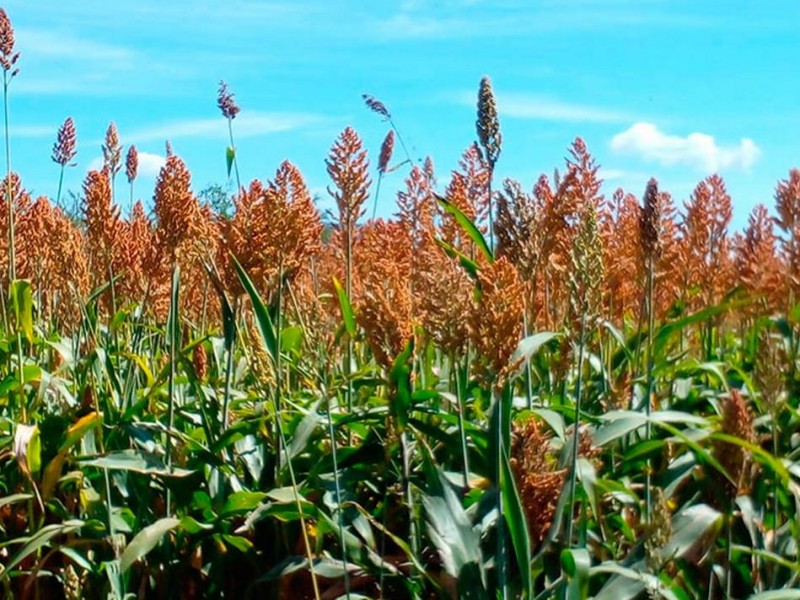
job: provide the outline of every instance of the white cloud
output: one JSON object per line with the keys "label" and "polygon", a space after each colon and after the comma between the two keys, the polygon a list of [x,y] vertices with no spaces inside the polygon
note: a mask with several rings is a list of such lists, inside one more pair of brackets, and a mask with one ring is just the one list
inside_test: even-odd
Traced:
{"label": "white cloud", "polygon": [[10,133],[13,138],[39,138],[52,136],[54,142],[55,142],[59,125],[52,126],[48,125],[12,125],[10,127]]}
{"label": "white cloud", "polygon": [[636,155],[650,162],[655,162],[665,166],[685,165],[699,168],[707,172],[728,168],[741,168],[747,170],[754,164],[762,152],[750,138],[742,138],[738,145],[719,145],[713,136],[702,133],[691,133],[684,137],[665,133],[652,123],[638,122],[612,138],[610,145],[612,150],[619,154]]}
{"label": "white cloud", "polygon": [[[626,121],[629,117],[619,112],[594,106],[560,101],[552,98],[541,97],[518,94],[499,94],[497,98],[499,115],[516,118],[555,121],[608,123]],[[472,98],[473,104],[476,98]]]}
{"label": "white cloud", "polygon": [[157,177],[161,169],[165,163],[165,157],[157,154],[145,152],[138,152],[138,174],[145,177]]}
{"label": "white cloud", "polygon": [[[139,151],[138,154],[138,176],[153,178],[157,177],[161,169],[165,163],[165,157],[157,154]],[[102,169],[104,164],[104,160],[102,156],[98,156],[91,160],[88,166],[89,171]]]}
{"label": "white cloud", "polygon": [[63,32],[35,29],[20,28],[16,30],[16,34],[18,47],[23,48],[26,56],[41,57],[51,60],[56,59],[66,60],[71,59],[76,59],[118,64],[123,63],[127,65],[132,64],[136,57],[135,52],[129,48],[69,35]]}
{"label": "white cloud", "polygon": [[[532,120],[568,122],[616,123],[630,121],[631,117],[621,112],[595,106],[561,101],[556,98],[518,93],[505,93],[501,92],[496,94],[498,112],[501,119],[505,117]],[[460,105],[474,107],[477,101],[476,91],[463,91],[451,97]]]}
{"label": "white cloud", "polygon": [[[227,121],[221,116],[208,118],[181,120],[141,129],[125,136],[130,142],[162,141],[193,137],[227,139],[228,135]],[[305,113],[267,113],[250,112],[241,114],[233,121],[234,137],[238,139],[288,131],[321,123],[326,119],[320,115]]]}

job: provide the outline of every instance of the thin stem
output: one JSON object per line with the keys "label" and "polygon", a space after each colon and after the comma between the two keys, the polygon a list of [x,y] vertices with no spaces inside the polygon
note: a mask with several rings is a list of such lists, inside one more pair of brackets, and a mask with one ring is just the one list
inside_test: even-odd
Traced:
{"label": "thin stem", "polygon": [[577,468],[579,448],[580,428],[582,404],[583,364],[584,355],[586,320],[585,314],[581,318],[579,337],[579,346],[577,366],[578,370],[576,388],[576,405],[575,424],[573,434],[572,462],[570,478],[570,489],[569,516],[568,525],[567,542],[572,548],[572,543],[574,521],[573,517],[577,483]]}
{"label": "thin stem", "polygon": [[[173,268],[171,301],[167,335],[169,346],[169,360],[170,366],[168,382],[168,427],[166,445],[167,467],[170,473],[173,467],[172,446],[174,423],[175,389],[175,375],[176,347],[178,343],[178,311],[180,271],[179,265],[175,264]],[[167,515],[171,514],[171,490],[167,486],[166,503],[166,511]]]}
{"label": "thin stem", "polygon": [[376,217],[377,209],[379,196],[383,174],[382,172],[379,172],[378,177],[376,188],[375,197],[373,208],[372,217],[373,221]]}
{"label": "thin stem", "polygon": [[[349,573],[347,569],[348,560],[347,547],[344,535],[344,523],[342,505],[340,478],[338,463],[337,445],[332,416],[332,409],[330,395],[325,392],[327,412],[328,430],[331,446],[331,452],[333,464],[334,486],[335,496],[337,507],[337,518],[342,548],[342,557],[344,565],[344,578],[345,592],[348,599],[350,598],[350,590]],[[381,577],[383,577],[383,567],[381,567]]]}
{"label": "thin stem", "polygon": [[[231,392],[231,385],[233,369],[235,343],[236,339],[236,334],[234,333],[230,346],[227,350],[226,365],[224,380],[224,391],[222,413],[222,426],[223,432],[227,430],[228,426],[228,411]],[[233,312],[234,314],[234,323],[238,312],[239,302],[238,297],[234,302]]]}
{"label": "thin stem", "polygon": [[495,470],[495,485],[497,492],[497,519],[496,562],[498,585],[498,598],[507,599],[506,563],[505,524],[505,510],[500,482],[503,467],[504,445],[504,433],[503,398],[501,393],[494,393],[497,410],[496,414],[497,418],[497,439],[493,441],[496,445]]}
{"label": "thin stem", "polygon": [[456,395],[457,401],[459,430],[462,454],[464,487],[467,489],[469,488],[469,471],[468,446],[465,428],[464,401],[462,397],[461,374],[459,364],[454,355],[451,360],[455,374]]}
{"label": "thin stem", "polygon": [[8,89],[9,83],[8,71],[4,70],[3,80],[4,102],[4,126],[6,158],[6,197],[8,208],[8,240],[9,248],[8,252],[9,260],[9,281],[16,279],[15,256],[15,243],[14,204],[11,192],[11,164],[10,147],[9,114]]}
{"label": "thin stem", "polygon": [[59,206],[60,204],[60,199],[62,191],[63,182],[65,169],[65,165],[61,164],[58,187],[56,199],[56,205]]}
{"label": "thin stem", "polygon": [[233,135],[232,128],[232,119],[228,117],[228,124],[230,144],[230,148],[233,155],[233,164],[237,185],[237,192],[242,189],[238,166],[238,161],[235,148]]}
{"label": "thin stem", "polygon": [[[653,376],[654,366],[652,342],[652,336],[655,325],[654,302],[654,261],[652,255],[648,262],[648,336],[646,348],[647,358],[647,367],[645,407],[645,414],[647,419],[645,425],[645,433],[646,441],[649,441],[651,437],[651,424],[650,420],[651,412],[651,398],[653,391]],[[649,522],[652,506],[652,486],[651,461],[648,457],[646,467],[645,510],[646,522]]]}

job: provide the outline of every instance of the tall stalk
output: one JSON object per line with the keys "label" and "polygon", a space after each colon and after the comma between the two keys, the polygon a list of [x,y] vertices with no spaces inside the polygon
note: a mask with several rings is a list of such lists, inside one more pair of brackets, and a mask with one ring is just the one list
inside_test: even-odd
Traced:
{"label": "tall stalk", "polygon": [[[646,347],[646,379],[644,408],[646,417],[645,430],[645,438],[648,443],[651,438],[651,398],[653,391],[653,374],[654,370],[653,347],[653,333],[655,326],[654,293],[654,259],[651,255],[648,260],[647,287],[648,333]],[[645,519],[649,522],[652,506],[652,488],[651,461],[649,456],[646,463],[645,500]]]}
{"label": "tall stalk", "polygon": [[465,490],[469,488],[469,469],[468,446],[465,422],[465,405],[463,396],[460,365],[454,354],[451,359],[451,363],[455,376],[455,382],[458,416],[459,431],[462,455],[463,469],[463,478]]}
{"label": "tall stalk", "polygon": [[15,209],[12,195],[11,184],[11,166],[10,143],[9,118],[9,96],[8,89],[10,81],[9,71],[4,68],[3,75],[4,128],[6,163],[6,198],[8,210],[8,255],[9,263],[8,267],[9,281],[16,280],[15,233]]}
{"label": "tall stalk", "polygon": [[573,544],[574,510],[577,482],[577,471],[579,452],[580,429],[582,410],[582,398],[583,370],[584,352],[586,340],[586,316],[582,314],[581,318],[578,342],[579,346],[578,350],[575,417],[572,445],[570,478],[569,495],[569,513],[567,537],[567,542],[571,548]]}
{"label": "tall stalk", "polygon": [[[172,473],[173,463],[172,449],[173,441],[175,398],[175,376],[176,350],[180,337],[179,314],[179,294],[180,268],[176,263],[173,267],[171,292],[167,336],[169,351],[169,361],[170,367],[168,379],[168,424],[166,445],[167,465],[168,471]],[[166,503],[166,509],[167,515],[171,514],[171,490],[167,486]]]}

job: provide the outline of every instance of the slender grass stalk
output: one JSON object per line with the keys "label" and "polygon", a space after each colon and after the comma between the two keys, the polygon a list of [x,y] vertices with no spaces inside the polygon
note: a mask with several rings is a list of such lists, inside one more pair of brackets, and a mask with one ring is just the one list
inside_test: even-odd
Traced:
{"label": "slender grass stalk", "polygon": [[11,165],[10,142],[9,119],[9,89],[10,78],[8,70],[4,68],[3,75],[4,126],[6,162],[6,197],[8,212],[8,271],[9,281],[16,280],[15,228],[15,208],[11,190]]}
{"label": "slender grass stalk", "polygon": [[495,484],[497,496],[496,507],[497,507],[496,544],[495,558],[496,564],[498,587],[497,593],[498,597],[504,600],[508,598],[506,537],[505,508],[501,486],[501,474],[503,470],[503,462],[505,453],[504,432],[504,417],[502,393],[492,392],[494,402],[496,406],[496,425],[494,426],[496,439],[492,441],[496,448],[495,465]]}
{"label": "slender grass stalk", "polygon": [[571,465],[570,473],[568,526],[567,535],[567,544],[573,548],[574,507],[576,495],[577,481],[577,470],[579,450],[580,429],[582,410],[582,403],[583,365],[586,340],[586,316],[582,314],[580,323],[578,356],[577,365],[576,399],[575,412],[575,423],[572,442]]}
{"label": "slender grass stalk", "polygon": [[[231,387],[234,364],[234,353],[236,342],[236,335],[235,331],[229,348],[227,348],[226,363],[224,378],[224,385],[222,415],[222,426],[223,432],[227,430],[229,423],[229,419],[228,412],[230,399],[232,391]],[[239,312],[240,302],[238,297],[234,301],[233,311],[234,317],[234,323]]]}
{"label": "slender grass stalk", "polygon": [[[167,336],[169,351],[169,362],[170,366],[168,384],[168,425],[166,445],[167,465],[168,471],[172,472],[173,467],[172,444],[174,425],[175,399],[176,352],[180,337],[179,314],[179,298],[180,268],[176,263],[173,267],[170,308],[169,312]],[[166,501],[166,511],[167,515],[171,514],[171,490],[167,486]]]}
{"label": "slender grass stalk", "polygon": [[451,360],[451,364],[455,374],[456,397],[457,401],[459,431],[462,455],[463,471],[463,479],[465,489],[469,489],[469,474],[470,470],[468,452],[468,446],[465,423],[465,407],[464,403],[461,379],[461,371],[459,363],[453,354]]}
{"label": "slender grass stalk", "polygon": [[[648,260],[647,289],[648,331],[646,350],[646,378],[645,401],[644,406],[646,419],[645,428],[645,438],[648,443],[651,438],[651,399],[654,384],[653,377],[654,369],[653,346],[653,332],[655,328],[654,286],[655,274],[654,259],[651,255]],[[648,456],[646,463],[645,496],[645,520],[649,523],[652,507],[652,465],[651,460]]]}
{"label": "slender grass stalk", "polygon": [[238,165],[238,159],[235,148],[234,141],[232,126],[233,118],[230,117],[227,119],[228,123],[228,128],[231,151],[232,151],[232,161],[237,184],[237,190],[241,190],[242,188]]}
{"label": "slender grass stalk", "polygon": [[[328,433],[331,445],[331,453],[333,464],[334,487],[335,499],[337,506],[337,523],[342,546],[342,555],[344,566],[344,578],[345,592],[348,599],[350,598],[350,589],[349,572],[347,568],[348,562],[348,556],[347,547],[344,534],[344,518],[342,507],[342,498],[340,476],[338,460],[338,448],[332,416],[333,409],[330,396],[327,392],[324,392],[326,400]],[[381,567],[381,579],[383,576],[383,567]]]}

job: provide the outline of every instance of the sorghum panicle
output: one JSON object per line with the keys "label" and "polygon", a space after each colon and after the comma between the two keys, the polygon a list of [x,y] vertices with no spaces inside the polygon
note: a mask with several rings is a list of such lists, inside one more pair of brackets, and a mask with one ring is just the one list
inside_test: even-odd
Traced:
{"label": "sorghum panicle", "polygon": [[228,86],[224,81],[220,81],[219,86],[217,104],[225,118],[231,120],[235,118],[240,111],[240,109],[234,99],[234,95],[229,91]]}
{"label": "sorghum panicle", "polygon": [[128,182],[131,183],[136,179],[138,172],[138,152],[135,145],[131,145],[128,150],[126,157],[126,177]]}
{"label": "sorghum panicle", "polygon": [[66,166],[74,159],[77,154],[76,145],[76,132],[73,119],[69,116],[59,128],[57,136],[57,140],[54,145],[51,158],[56,163],[62,166]]}
{"label": "sorghum panicle", "polygon": [[485,153],[488,164],[492,170],[499,157],[501,151],[502,139],[494,94],[489,77],[485,76],[481,79],[478,97],[478,116],[476,125],[479,142]]}

